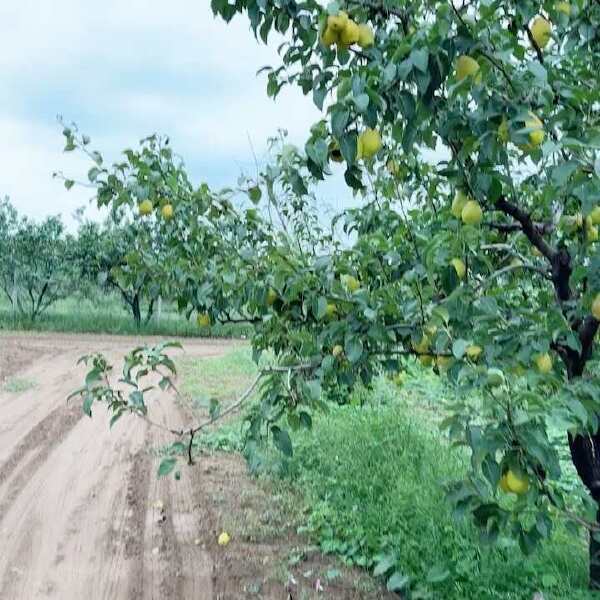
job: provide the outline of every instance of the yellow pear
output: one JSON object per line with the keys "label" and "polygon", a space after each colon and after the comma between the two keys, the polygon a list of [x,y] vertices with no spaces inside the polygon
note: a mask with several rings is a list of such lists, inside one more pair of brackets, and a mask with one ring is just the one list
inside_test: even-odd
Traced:
{"label": "yellow pear", "polygon": [[139,204],[138,209],[140,215],[143,216],[147,216],[152,213],[153,209],[153,203],[149,200],[144,200]]}
{"label": "yellow pear", "polygon": [[324,46],[329,47],[339,42],[339,36],[338,32],[333,30],[329,25],[323,31],[321,35],[321,41]]}
{"label": "yellow pear", "polygon": [[533,21],[530,27],[531,34],[537,45],[541,49],[545,48],[551,38],[552,28],[551,24],[548,20],[541,16],[537,16]]}
{"label": "yellow pear", "polygon": [[459,82],[470,76],[475,78],[475,82],[479,82],[481,78],[479,71],[480,67],[477,61],[471,57],[466,55],[462,55],[457,60],[455,65],[456,73],[456,77]]}
{"label": "yellow pear", "polygon": [[359,46],[363,48],[367,48],[373,46],[374,42],[374,35],[373,31],[369,25],[365,24],[359,24],[359,35],[358,42]]}
{"label": "yellow pear", "polygon": [[436,364],[439,370],[443,371],[447,370],[450,366],[452,362],[452,358],[448,356],[437,356],[436,359]]}
{"label": "yellow pear", "polygon": [[544,139],[545,135],[542,122],[537,116],[530,112],[530,117],[525,123],[526,128],[532,129],[529,134],[530,145],[535,148],[541,145]]}
{"label": "yellow pear", "polygon": [[502,491],[506,493],[510,493],[512,491],[511,490],[508,486],[507,479],[507,475],[506,473],[501,476],[499,483],[499,486]]}
{"label": "yellow pear", "polygon": [[508,487],[509,491],[518,495],[523,495],[528,491],[529,487],[529,480],[526,474],[514,471],[509,469],[506,474],[506,486]]}
{"label": "yellow pear", "polygon": [[278,296],[277,292],[272,288],[270,287],[267,292],[266,301],[267,306],[272,306],[275,302],[277,300]]}
{"label": "yellow pear", "polygon": [[465,264],[462,260],[458,258],[455,258],[450,261],[450,263],[454,268],[459,279],[463,280],[466,274],[466,268]]}
{"label": "yellow pear", "polygon": [[380,135],[379,131],[369,128],[368,128],[360,134],[358,138],[358,147],[360,150],[360,156],[368,159],[373,157],[381,149],[382,145],[381,135]]}
{"label": "yellow pear", "polygon": [[227,532],[222,532],[218,537],[218,544],[221,546],[225,546],[229,543],[231,538]]}
{"label": "yellow pear", "polygon": [[211,323],[210,315],[207,313],[199,313],[197,316],[197,322],[198,326],[205,328],[205,327],[209,327]]}
{"label": "yellow pear", "polygon": [[591,217],[592,223],[593,225],[597,225],[600,224],[600,206],[596,206],[591,212],[589,216]]}
{"label": "yellow pear", "polygon": [[348,18],[346,25],[339,35],[341,44],[348,46],[358,42],[360,37],[360,30],[358,25],[352,20]]}
{"label": "yellow pear", "polygon": [[174,207],[170,204],[166,204],[161,208],[161,213],[162,217],[166,220],[168,220],[172,219],[174,211],[173,208]]}
{"label": "yellow pear", "polygon": [[510,262],[509,265],[514,268],[519,268],[523,266],[523,262],[518,258],[514,257]]}
{"label": "yellow pear", "polygon": [[598,294],[597,294],[592,304],[592,308],[591,309],[593,317],[598,321],[600,321],[600,293]]}
{"label": "yellow pear", "polygon": [[474,345],[469,345],[466,349],[466,353],[468,357],[469,358],[474,361],[477,361],[483,351],[481,347],[478,345],[472,344]]}
{"label": "yellow pear", "polygon": [[557,11],[562,13],[568,17],[571,13],[571,5],[567,2],[559,2],[554,6]]}
{"label": "yellow pear", "polygon": [[461,217],[464,224],[471,225],[478,225],[481,223],[483,216],[483,212],[479,204],[475,200],[471,200],[466,203],[461,212]]}
{"label": "yellow pear", "polygon": [[419,354],[424,354],[428,352],[430,345],[430,341],[427,335],[423,335],[421,339],[418,343],[412,343],[413,350]]}
{"label": "yellow pear", "polygon": [[419,361],[423,367],[429,367],[432,365],[433,361],[433,356],[424,354],[419,356]]}
{"label": "yellow pear", "polygon": [[553,362],[551,357],[548,353],[544,353],[537,356],[535,360],[538,370],[543,374],[547,374],[551,372],[553,368]]}
{"label": "yellow pear", "polygon": [[594,225],[590,225],[592,226],[586,228],[586,240],[589,242],[594,242],[598,241],[599,237],[599,235],[598,226]]}
{"label": "yellow pear", "polygon": [[528,117],[525,121],[525,128],[530,129],[528,134],[529,142],[524,144],[520,144],[519,146],[522,150],[531,151],[540,146],[544,140],[545,134],[542,122],[534,113],[530,112]]}
{"label": "yellow pear", "polygon": [[354,276],[350,275],[344,275],[343,277],[343,281],[347,289],[352,293],[356,291],[360,288],[360,283]]}
{"label": "yellow pear", "polygon": [[348,22],[348,16],[346,12],[341,11],[336,15],[332,15],[328,16],[327,22],[327,26],[332,32],[340,34],[345,28]]}
{"label": "yellow pear", "polygon": [[325,316],[329,318],[333,318],[337,313],[337,306],[333,303],[327,303],[326,307]]}
{"label": "yellow pear", "polygon": [[460,220],[462,212],[464,207],[469,200],[469,197],[461,190],[457,190],[451,205],[451,212],[453,216]]}
{"label": "yellow pear", "polygon": [[332,355],[336,358],[340,357],[343,354],[344,350],[342,346],[338,344],[339,345],[335,345],[332,349]]}

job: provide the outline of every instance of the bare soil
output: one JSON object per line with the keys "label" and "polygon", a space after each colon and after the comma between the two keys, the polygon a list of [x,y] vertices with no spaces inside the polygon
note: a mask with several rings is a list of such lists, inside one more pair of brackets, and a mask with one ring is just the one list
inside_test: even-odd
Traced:
{"label": "bare soil", "polygon": [[[313,598],[384,598],[388,595],[364,574],[338,566],[332,558],[324,557],[294,532],[297,524],[289,503],[249,477],[241,457],[217,453],[200,457],[194,466],[182,468],[180,480],[156,477],[157,448],[170,441],[169,434],[133,417],[123,418],[109,431],[107,413],[95,406],[93,419],[86,418],[77,402],[66,404],[67,395],[80,385],[86,368],[75,364],[81,354],[102,350],[114,364],[135,344],[158,341],[154,339],[103,335],[29,334],[0,334],[0,600],[58,599],[62,600],[215,599],[259,598],[293,600]],[[168,393],[152,398],[150,419],[176,428],[189,422],[190,414]],[[201,358],[223,354],[236,343],[231,341],[183,339],[184,353]],[[33,387],[17,394],[2,390],[4,381],[16,376],[36,383]],[[231,533],[231,542],[225,547],[217,545],[217,536],[223,529]]]}

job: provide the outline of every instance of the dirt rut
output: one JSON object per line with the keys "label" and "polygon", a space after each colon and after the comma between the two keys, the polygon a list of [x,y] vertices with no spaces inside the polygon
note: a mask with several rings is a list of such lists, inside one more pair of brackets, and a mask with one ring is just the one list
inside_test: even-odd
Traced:
{"label": "dirt rut", "polygon": [[[205,545],[194,542],[206,534],[205,511],[195,503],[202,495],[200,478],[190,470],[178,483],[172,478],[156,479],[155,472],[157,461],[151,450],[168,440],[168,435],[135,418],[122,419],[111,431],[101,407],[94,408],[96,418],[83,417],[79,403],[66,404],[66,396],[81,383],[85,367],[75,367],[76,359],[83,353],[103,349],[114,362],[136,343],[136,339],[107,336],[0,336],[0,383],[15,375],[35,386],[20,393],[0,392],[0,600],[31,600],[39,598],[113,600],[164,598],[193,598],[197,600],[213,598],[213,562]],[[167,394],[153,399],[150,418],[170,426],[183,426],[188,418]],[[216,356],[228,350],[232,343],[185,341],[185,351],[196,356]],[[18,349],[19,360],[6,360]]]}

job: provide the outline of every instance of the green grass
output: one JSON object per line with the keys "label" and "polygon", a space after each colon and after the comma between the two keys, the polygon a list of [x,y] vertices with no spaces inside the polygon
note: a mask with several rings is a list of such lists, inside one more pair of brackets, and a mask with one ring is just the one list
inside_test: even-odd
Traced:
{"label": "green grass", "polygon": [[201,360],[185,357],[178,359],[177,368],[182,382],[179,389],[184,394],[199,401],[207,402],[211,397],[223,402],[233,400],[249,386],[257,371],[256,364],[252,361],[250,351],[247,346],[242,346],[221,357],[207,358]]}
{"label": "green grass", "polygon": [[[440,379],[425,375],[409,382],[402,390],[381,378],[373,391],[359,390],[352,397],[353,405],[333,409],[329,414],[316,416],[312,432],[293,435],[294,457],[287,466],[288,477],[274,486],[275,491],[303,500],[295,505],[305,533],[325,551],[341,556],[346,562],[372,569],[382,555],[393,557],[395,570],[409,578],[413,597],[450,600],[483,599],[530,600],[536,591],[543,591],[545,600],[583,599],[592,597],[587,590],[587,547],[584,539],[569,533],[557,522],[553,537],[544,543],[532,557],[524,557],[515,543],[503,538],[497,547],[481,546],[475,528],[467,521],[455,521],[444,497],[443,484],[465,473],[468,458],[463,452],[450,448],[437,429],[435,406],[449,392]],[[182,365],[183,388],[189,394],[226,396],[243,391],[242,380],[249,381],[256,371],[247,349],[241,349],[220,359]],[[203,447],[230,450],[239,448],[239,422],[230,422],[206,437]]]}
{"label": "green grass", "polygon": [[32,380],[14,377],[7,380],[2,387],[2,391],[18,394],[28,390],[36,386],[36,383]]}
{"label": "green grass", "polygon": [[546,599],[587,598],[587,550],[583,540],[574,537],[558,525],[554,537],[533,556],[525,559],[514,542],[501,539],[501,547],[492,548],[479,545],[477,531],[467,521],[459,522],[452,517],[449,506],[444,497],[443,484],[450,479],[461,476],[465,469],[465,457],[451,450],[438,433],[423,425],[423,418],[401,412],[397,404],[377,404],[361,408],[342,407],[318,419],[311,433],[297,439],[291,469],[297,478],[294,484],[305,496],[309,509],[305,531],[316,538],[324,550],[342,555],[351,563],[372,567],[380,554],[394,556],[396,568],[410,579],[417,596],[453,600],[476,598],[530,599],[535,591],[543,590]]}
{"label": "green grass", "polygon": [[150,322],[137,328],[130,312],[121,300],[114,295],[101,294],[92,299],[84,297],[70,297],[55,303],[33,323],[15,314],[5,298],[0,298],[0,329],[10,330],[41,331],[77,333],[91,333],[163,335],[205,337],[237,337],[251,334],[251,328],[240,324],[222,325],[215,325],[206,330],[199,329],[193,319],[189,321],[182,315],[176,312],[173,306],[164,302],[160,317],[156,312]]}

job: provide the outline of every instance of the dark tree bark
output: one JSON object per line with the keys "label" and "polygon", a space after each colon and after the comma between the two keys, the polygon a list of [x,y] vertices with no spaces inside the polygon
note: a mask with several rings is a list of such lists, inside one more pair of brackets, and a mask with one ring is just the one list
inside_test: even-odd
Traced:
{"label": "dark tree bark", "polygon": [[140,300],[139,295],[137,292],[133,297],[131,302],[131,306],[135,323],[137,328],[140,329],[141,325],[141,319]]}
{"label": "dark tree bark", "polygon": [[[600,324],[591,314],[583,319],[572,319],[565,307],[573,297],[570,280],[573,269],[571,256],[566,248],[554,248],[543,238],[544,228],[532,220],[529,214],[502,196],[496,202],[496,208],[515,220],[529,240],[549,262],[554,290],[565,319],[570,322],[571,329],[578,335],[581,346],[581,353],[568,346],[555,343],[551,345],[563,361],[570,381],[582,376],[587,362],[592,356],[594,339],[598,331]],[[588,435],[568,435],[569,444],[572,461],[580,478],[597,505],[596,521],[600,529],[600,430]],[[590,532],[589,548],[590,562],[589,566],[590,588],[594,590],[600,590],[600,532],[596,533],[596,537]]]}

